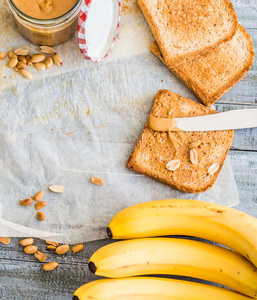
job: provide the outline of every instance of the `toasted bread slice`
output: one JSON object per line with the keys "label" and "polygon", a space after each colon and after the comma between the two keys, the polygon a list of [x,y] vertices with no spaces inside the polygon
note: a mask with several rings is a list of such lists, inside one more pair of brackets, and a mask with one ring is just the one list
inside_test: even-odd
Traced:
{"label": "toasted bread slice", "polygon": [[169,68],[181,64],[215,48],[220,44],[231,39],[235,33],[237,28],[237,17],[230,0],[161,0],[136,0],[145,17],[155,38],[166,63]]}
{"label": "toasted bread slice", "polygon": [[[127,162],[128,168],[134,171],[145,175],[184,192],[193,193],[198,193],[203,192],[212,187],[221,169],[226,157],[233,139],[234,131],[190,132],[158,132],[149,128],[147,122],[135,147]],[[197,116],[217,113],[215,110],[166,90],[160,90],[157,95],[149,117],[153,116],[167,118]],[[175,160],[180,163],[179,167],[172,171],[167,168],[167,163]]]}
{"label": "toasted bread slice", "polygon": [[[192,61],[170,69],[205,105],[210,106],[242,79],[252,66],[254,55],[254,50],[250,36],[240,24],[238,29],[232,40],[208,53],[203,55]],[[165,62],[158,46],[154,41],[150,48],[153,53],[165,64]]]}

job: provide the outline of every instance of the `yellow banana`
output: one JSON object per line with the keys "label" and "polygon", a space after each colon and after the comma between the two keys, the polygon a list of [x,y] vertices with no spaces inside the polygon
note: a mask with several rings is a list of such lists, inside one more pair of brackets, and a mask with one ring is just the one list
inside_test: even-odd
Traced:
{"label": "yellow banana", "polygon": [[257,298],[257,270],[254,265],[241,255],[231,250],[225,248],[202,242],[191,240],[175,238],[143,238],[139,239],[121,241],[107,245],[97,250],[91,257],[89,261],[89,267],[91,271],[97,275],[114,278],[153,274],[164,274],[188,276],[206,280],[221,284],[251,297]]}
{"label": "yellow banana", "polygon": [[193,236],[210,240],[224,245],[237,251],[248,259],[257,267],[257,220],[253,217],[237,210],[220,205],[215,204],[202,201],[192,200],[168,199],[170,200],[159,200],[139,204],[126,208],[115,215],[107,227],[107,232],[109,236],[115,239],[124,239],[172,235],[180,235]]}
{"label": "yellow banana", "polygon": [[73,300],[85,300],[89,299],[93,300],[172,300],[170,299],[179,300],[207,300],[248,300],[253,299],[246,296],[230,290],[218,287],[192,282],[172,279],[149,277],[138,277],[132,278],[112,279],[101,279],[85,284],[76,290],[73,295]]}

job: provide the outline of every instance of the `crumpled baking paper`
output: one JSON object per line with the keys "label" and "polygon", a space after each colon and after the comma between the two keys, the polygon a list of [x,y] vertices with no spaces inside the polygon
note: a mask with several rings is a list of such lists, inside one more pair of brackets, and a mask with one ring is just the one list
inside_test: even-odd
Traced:
{"label": "crumpled baking paper", "polygon": [[[30,82],[6,66],[8,59],[0,60],[0,91],[1,95],[0,128],[0,236],[38,237],[73,244],[107,237],[105,229],[113,215],[127,206],[146,201],[169,198],[186,198],[204,200],[230,206],[236,205],[239,201],[235,182],[229,160],[227,160],[213,188],[201,194],[185,194],[127,169],[126,162],[136,143],[147,119],[156,94],[159,89],[165,88],[191,99],[196,99],[192,93],[156,58],[150,53],[149,46],[154,39],[135,1],[127,1],[122,4],[122,21],[119,37],[110,55],[103,61],[97,64],[84,60],[79,51],[75,34],[68,42],[55,47],[56,52],[60,54],[64,63],[61,68],[55,66],[50,70],[42,72],[30,67],[34,79]],[[0,36],[1,51],[25,47],[32,53],[38,53],[38,46],[33,45],[20,36],[10,11],[5,1],[0,0],[0,22],[2,34]],[[39,221],[36,217],[36,211],[33,205],[27,208],[21,206],[18,201],[34,195],[40,190],[46,191],[44,199],[48,203],[42,210],[46,216],[45,221]],[[55,184],[65,186],[65,191],[61,194],[54,194],[48,190],[48,186]],[[90,181],[91,176],[96,176],[104,180],[105,184],[101,186],[93,185]]]}

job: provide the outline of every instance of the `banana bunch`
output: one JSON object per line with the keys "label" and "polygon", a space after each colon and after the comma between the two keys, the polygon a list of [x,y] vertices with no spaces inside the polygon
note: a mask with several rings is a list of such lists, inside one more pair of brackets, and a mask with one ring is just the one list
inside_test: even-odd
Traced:
{"label": "banana bunch", "polygon": [[130,278],[108,279],[102,279],[93,281],[82,286],[76,290],[73,296],[73,300],[172,300],[185,300],[189,299],[194,300],[249,300],[253,299],[230,290],[208,285],[192,282],[172,279],[148,277],[132,277]]}
{"label": "banana bunch", "polygon": [[[103,247],[95,252],[89,260],[89,269],[95,274],[116,279],[107,279],[99,280],[86,284],[78,289],[74,294],[73,300],[94,299],[177,299],[193,299],[197,300],[204,299],[246,299],[257,298],[257,220],[250,216],[237,210],[220,205],[194,200],[174,200],[170,199],[148,202],[135,205],[122,210],[114,216],[107,228],[108,236],[117,239],[130,239],[113,243]],[[180,280],[149,277],[131,277],[141,275],[149,275],[151,274],[164,274],[188,276],[217,283],[230,288],[234,291],[209,285]],[[210,240],[226,246],[234,250],[198,241],[179,238],[156,238],[164,235],[182,235],[196,237]]]}
{"label": "banana bunch", "polygon": [[120,278],[140,275],[159,274],[164,274],[188,276],[210,281],[221,284],[251,297],[257,297],[257,270],[254,265],[239,254],[231,250],[210,244],[197,241],[175,238],[143,238],[116,242],[103,247],[96,251],[89,260],[89,267],[91,271],[97,275],[113,278]]}
{"label": "banana bunch", "polygon": [[107,228],[108,236],[117,239],[126,239],[148,237],[171,235],[181,235],[192,236],[213,241],[226,246],[238,252],[244,256],[257,266],[257,220],[253,217],[237,210],[216,204],[195,200],[167,199],[169,200],[160,200],[143,203],[131,206],[121,211],[114,216]]}

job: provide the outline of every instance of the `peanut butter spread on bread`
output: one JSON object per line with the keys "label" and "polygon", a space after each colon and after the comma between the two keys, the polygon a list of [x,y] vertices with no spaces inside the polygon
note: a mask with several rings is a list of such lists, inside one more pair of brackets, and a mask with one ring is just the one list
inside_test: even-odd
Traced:
{"label": "peanut butter spread on bread", "polygon": [[[148,121],[127,163],[128,168],[137,172],[153,178],[172,187],[185,192],[194,193],[202,192],[212,187],[224,162],[233,139],[233,130],[226,131],[198,132],[175,132],[155,131],[148,127]],[[166,90],[160,90],[158,93],[149,117],[170,118],[174,118],[196,116],[217,113],[216,111],[193,101]],[[180,167],[173,171],[166,168],[168,162],[176,159],[180,159]],[[190,152],[192,145],[196,145],[195,147],[197,154],[197,163],[192,163],[192,157],[190,161]],[[219,169],[212,175],[208,174],[209,167],[215,163],[219,163]]]}

